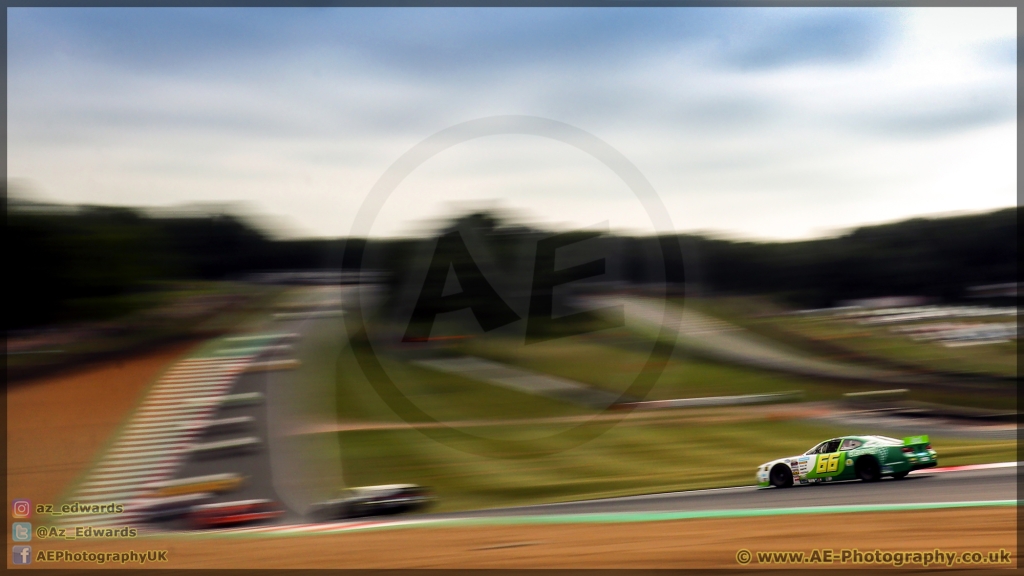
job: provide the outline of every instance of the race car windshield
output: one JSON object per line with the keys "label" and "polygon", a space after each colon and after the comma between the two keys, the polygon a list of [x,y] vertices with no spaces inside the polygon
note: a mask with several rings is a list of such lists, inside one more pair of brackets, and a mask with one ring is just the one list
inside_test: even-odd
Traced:
{"label": "race car windshield", "polygon": [[811,455],[820,453],[822,448],[825,446],[826,442],[822,442],[811,449],[804,453],[806,455]]}

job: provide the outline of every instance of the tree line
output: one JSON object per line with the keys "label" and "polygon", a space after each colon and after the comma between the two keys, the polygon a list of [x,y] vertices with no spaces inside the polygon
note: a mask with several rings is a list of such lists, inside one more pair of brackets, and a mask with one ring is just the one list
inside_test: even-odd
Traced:
{"label": "tree line", "polygon": [[[277,240],[237,215],[222,213],[161,216],[123,207],[65,206],[9,200],[5,192],[9,267],[7,330],[117,315],[131,307],[131,295],[162,288],[170,281],[239,279],[249,273],[278,270],[355,269],[364,264],[357,256],[363,252],[383,255],[374,263],[395,275],[408,268],[427,239],[375,240],[350,239]],[[837,237],[796,242],[744,242],[694,235],[654,238],[612,237],[621,263],[611,279],[632,285],[664,280],[702,293],[769,294],[798,306],[828,306],[845,299],[893,295],[924,295],[949,300],[964,299],[970,286],[1016,281],[1017,207],[982,214],[930,219],[918,218],[886,225],[861,227]],[[475,214],[464,217],[486,223],[498,235],[536,237],[544,232],[502,223],[497,215]],[[669,261],[667,272],[660,256],[665,242],[680,242],[683,262]],[[495,243],[500,266],[502,242]]]}
{"label": "tree line", "polygon": [[1017,223],[1019,207],[979,214],[938,218],[916,218],[889,224],[860,227],[838,237],[808,241],[763,243],[726,241],[692,236],[681,239],[693,255],[698,282],[713,292],[772,294],[795,305],[825,307],[844,300],[895,295],[925,296],[946,301],[959,301],[968,297],[971,286],[1017,282]]}

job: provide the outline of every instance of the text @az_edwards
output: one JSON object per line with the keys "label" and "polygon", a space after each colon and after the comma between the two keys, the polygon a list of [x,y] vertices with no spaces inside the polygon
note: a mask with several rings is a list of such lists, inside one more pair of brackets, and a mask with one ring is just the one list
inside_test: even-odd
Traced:
{"label": "text @az_edwards", "polygon": [[37,526],[35,530],[36,537],[40,539],[56,539],[75,540],[80,538],[113,539],[126,539],[138,537],[138,529],[129,526],[113,527],[75,526],[69,528],[54,526]]}

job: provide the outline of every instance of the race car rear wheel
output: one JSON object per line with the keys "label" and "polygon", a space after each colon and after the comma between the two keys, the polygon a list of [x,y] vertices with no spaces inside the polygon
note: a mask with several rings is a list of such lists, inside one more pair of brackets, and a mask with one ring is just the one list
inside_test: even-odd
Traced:
{"label": "race car rear wheel", "polygon": [[881,470],[878,462],[873,456],[863,456],[856,461],[855,470],[858,478],[866,482],[873,482],[881,479]]}
{"label": "race car rear wheel", "polygon": [[771,469],[769,477],[771,485],[780,488],[788,487],[793,485],[793,479],[792,472],[789,467],[782,464],[778,464]]}

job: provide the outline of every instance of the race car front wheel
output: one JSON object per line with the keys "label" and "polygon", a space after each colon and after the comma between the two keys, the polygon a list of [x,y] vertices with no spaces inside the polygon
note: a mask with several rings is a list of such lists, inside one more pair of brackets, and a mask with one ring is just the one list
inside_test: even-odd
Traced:
{"label": "race car front wheel", "polygon": [[786,466],[782,464],[778,464],[771,469],[770,476],[770,481],[771,485],[780,488],[788,487],[793,485],[793,480],[792,471]]}
{"label": "race car front wheel", "polygon": [[857,460],[855,469],[858,478],[866,482],[873,482],[881,479],[881,471],[878,462],[874,457],[868,456],[864,456]]}

